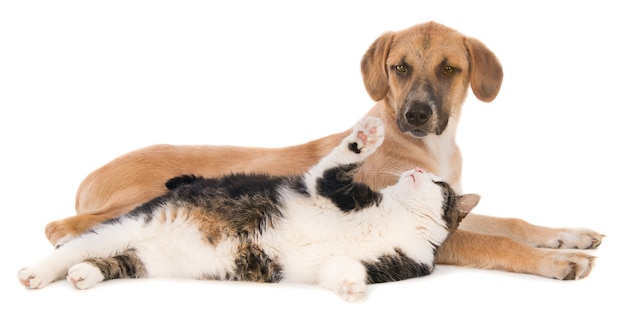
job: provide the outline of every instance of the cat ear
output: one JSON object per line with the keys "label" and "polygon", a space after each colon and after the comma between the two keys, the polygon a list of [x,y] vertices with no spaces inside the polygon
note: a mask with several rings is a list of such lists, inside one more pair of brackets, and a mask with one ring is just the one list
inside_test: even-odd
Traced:
{"label": "cat ear", "polygon": [[457,198],[458,205],[458,209],[460,213],[460,216],[463,218],[479,203],[480,199],[480,195],[476,194],[464,194],[466,195],[462,195]]}

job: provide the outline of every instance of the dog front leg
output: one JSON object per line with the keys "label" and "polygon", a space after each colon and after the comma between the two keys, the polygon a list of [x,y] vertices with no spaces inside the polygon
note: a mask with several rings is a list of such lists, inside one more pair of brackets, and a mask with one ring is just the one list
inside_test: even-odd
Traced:
{"label": "dog front leg", "polygon": [[481,233],[503,236],[508,237],[514,240],[532,247],[572,249],[593,249],[598,247],[601,243],[604,235],[589,229],[583,228],[552,228],[534,225],[520,219],[512,218],[502,218],[473,214],[469,214],[463,221],[459,227],[464,230]]}
{"label": "dog front leg", "polygon": [[567,252],[558,250],[534,248],[515,241],[508,237],[478,233],[462,230],[456,230],[446,241],[438,251],[436,262],[440,264],[444,264],[473,267],[485,269],[501,270],[509,272],[526,273],[563,280],[581,279],[588,275],[594,266],[595,257],[583,252]]}

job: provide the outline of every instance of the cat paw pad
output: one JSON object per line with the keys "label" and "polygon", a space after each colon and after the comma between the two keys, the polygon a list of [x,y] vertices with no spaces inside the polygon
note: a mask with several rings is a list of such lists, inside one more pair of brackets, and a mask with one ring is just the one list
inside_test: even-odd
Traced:
{"label": "cat paw pad", "polygon": [[384,126],[381,119],[374,117],[365,117],[356,124],[353,129],[354,133],[353,134],[354,140],[352,140],[349,146],[350,150],[358,154],[362,153],[369,154],[376,150],[382,143],[384,138]]}
{"label": "cat paw pad", "polygon": [[344,280],[339,290],[340,297],[348,302],[356,303],[357,302],[362,302],[366,300],[366,295],[367,285],[362,282],[355,282]]}
{"label": "cat paw pad", "polygon": [[72,266],[68,272],[67,280],[71,283],[78,289],[85,289],[90,288],[94,286],[99,282],[103,281],[104,277],[99,269],[91,264],[84,262]]}

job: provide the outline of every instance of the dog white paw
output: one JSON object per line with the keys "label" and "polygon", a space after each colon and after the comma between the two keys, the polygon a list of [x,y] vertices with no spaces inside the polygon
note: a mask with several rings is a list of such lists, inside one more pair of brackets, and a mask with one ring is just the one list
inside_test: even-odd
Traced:
{"label": "dog white paw", "polygon": [[582,252],[567,252],[552,250],[546,250],[551,254],[544,258],[540,266],[540,275],[555,278],[561,280],[574,280],[586,277],[592,270],[595,264],[595,257]]}
{"label": "dog white paw", "polygon": [[568,228],[564,229],[559,229],[555,236],[538,246],[541,247],[559,249],[593,249],[598,247],[601,243],[604,235],[588,229],[575,229]]}
{"label": "dog white paw", "polygon": [[85,289],[90,288],[94,286],[99,282],[103,281],[104,277],[99,268],[98,268],[91,264],[86,262],[82,262],[71,267],[68,272],[67,279],[72,284],[78,289]]}
{"label": "dog white paw", "polygon": [[33,268],[24,268],[19,271],[17,275],[19,280],[21,284],[30,289],[37,289],[42,288],[46,286],[55,280],[54,276],[50,276],[44,272]]}
{"label": "dog white paw", "polygon": [[375,151],[382,143],[384,139],[384,126],[382,120],[376,117],[365,117],[356,124],[353,129],[353,135],[354,139],[350,141],[350,148],[354,153],[368,155]]}

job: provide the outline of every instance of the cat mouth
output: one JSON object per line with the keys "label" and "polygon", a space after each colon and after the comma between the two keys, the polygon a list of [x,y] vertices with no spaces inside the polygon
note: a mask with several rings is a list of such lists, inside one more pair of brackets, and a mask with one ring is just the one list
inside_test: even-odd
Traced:
{"label": "cat mouth", "polygon": [[418,182],[418,174],[424,174],[424,170],[418,167],[416,167],[408,176],[412,178],[413,182],[416,183]]}

